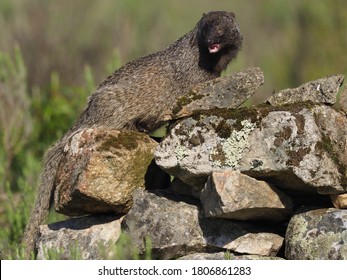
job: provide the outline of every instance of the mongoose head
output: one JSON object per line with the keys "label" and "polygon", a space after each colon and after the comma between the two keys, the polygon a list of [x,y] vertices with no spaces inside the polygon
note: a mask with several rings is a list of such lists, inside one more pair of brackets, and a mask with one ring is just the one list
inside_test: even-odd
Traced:
{"label": "mongoose head", "polygon": [[238,25],[235,19],[234,13],[221,11],[214,11],[203,15],[203,16],[197,25],[196,42],[199,48],[201,59],[201,65],[209,70],[219,72],[225,70],[230,61],[237,56],[238,51],[241,49],[243,38]]}

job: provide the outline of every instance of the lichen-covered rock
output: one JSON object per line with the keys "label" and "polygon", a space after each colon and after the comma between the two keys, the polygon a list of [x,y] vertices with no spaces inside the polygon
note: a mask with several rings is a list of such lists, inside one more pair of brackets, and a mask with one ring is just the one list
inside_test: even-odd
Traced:
{"label": "lichen-covered rock", "polygon": [[347,172],[347,136],[347,120],[346,116],[342,113],[328,107],[323,107],[315,106],[312,111],[314,115],[317,125],[321,133],[322,140],[321,144],[323,147],[329,154],[337,166],[342,177],[341,177],[344,184],[347,184],[346,180]]}
{"label": "lichen-covered rock", "polygon": [[[183,202],[181,197],[173,197],[162,192],[152,193],[139,189],[134,192],[134,205],[125,217],[123,224],[124,229],[127,231],[139,248],[143,250],[145,237],[149,237],[151,241],[153,256],[160,259],[167,259],[176,258],[190,253],[203,252],[219,249],[228,249],[240,253],[256,254],[260,252],[268,255],[272,255],[276,254],[280,247],[278,240],[282,237],[269,233],[253,232],[249,234],[245,223],[239,223],[232,220],[205,218],[200,207],[200,206]],[[259,247],[255,249],[240,245],[248,242],[248,240],[256,241]],[[271,238],[263,237],[271,235]],[[274,243],[269,245],[269,241]],[[261,245],[265,248],[260,249]]]}
{"label": "lichen-covered rock", "polygon": [[205,214],[208,217],[226,218],[240,220],[260,220],[279,221],[287,219],[291,213],[293,206],[292,199],[274,187],[263,181],[259,181],[246,175],[240,173],[239,171],[226,170],[224,171],[212,172],[202,192],[200,197]]}
{"label": "lichen-covered rock", "polygon": [[[72,259],[74,258],[87,260],[88,259],[102,259],[106,257],[101,255],[101,253],[107,254],[108,243],[115,243],[119,238],[121,231],[121,223],[122,219],[120,216],[112,215],[99,215],[97,216],[89,216],[77,218],[73,218],[62,222],[57,222],[52,224],[40,226],[37,244],[38,251],[37,258],[43,260],[49,257],[49,251],[57,257],[63,259]],[[104,246],[105,252],[102,251]]]}
{"label": "lichen-covered rock", "polygon": [[55,181],[56,188],[54,196],[54,203],[56,211],[63,214],[72,216],[96,213],[105,213],[109,212],[118,213],[126,213],[132,205],[132,196],[134,189],[144,187],[145,182],[144,178],[148,167],[153,158],[153,154],[157,143],[146,135],[135,131],[116,130],[112,130],[101,128],[92,128],[79,131],[73,135],[68,141],[64,149],[64,155],[59,165]]}
{"label": "lichen-covered rock", "polygon": [[287,259],[304,260],[329,260],[347,259],[347,210],[331,209],[318,209],[300,213],[293,216],[289,223],[286,234],[285,241],[285,255]]}
{"label": "lichen-covered rock", "polygon": [[341,92],[339,102],[339,106],[344,113],[347,114],[347,86],[345,86],[343,91]]}
{"label": "lichen-covered rock", "polygon": [[278,187],[298,193],[311,193],[316,192],[324,194],[344,193],[346,185],[347,150],[347,121],[346,117],[332,108],[324,105],[315,105],[308,103],[303,103],[290,106],[277,107],[263,106],[233,110],[217,110],[201,112],[196,116],[181,121],[174,126],[169,136],[162,141],[155,152],[155,158],[158,165],[172,175],[180,178],[181,180],[199,190],[203,188],[211,172],[229,169],[238,170],[253,177],[272,181]]}
{"label": "lichen-covered rock", "polygon": [[254,94],[259,87],[264,83],[264,76],[262,71],[258,68],[250,68],[230,75],[199,84],[192,89],[191,92],[177,99],[177,103],[174,107],[173,111],[169,113],[167,119],[175,119],[185,117],[192,115],[195,110],[205,110],[219,108],[236,108],[239,106]]}
{"label": "lichen-covered rock", "polygon": [[278,106],[288,104],[292,104],[300,102],[311,101],[317,103],[329,104],[332,105],[336,103],[336,97],[340,87],[343,83],[344,79],[344,75],[333,75],[306,83],[296,88],[292,89],[285,89],[278,92],[271,96],[267,101],[269,103],[273,106]]}

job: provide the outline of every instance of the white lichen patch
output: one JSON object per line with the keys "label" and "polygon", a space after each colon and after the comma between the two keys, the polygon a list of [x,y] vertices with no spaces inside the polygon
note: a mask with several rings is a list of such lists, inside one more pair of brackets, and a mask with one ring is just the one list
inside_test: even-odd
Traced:
{"label": "white lichen patch", "polygon": [[83,151],[83,148],[81,144],[85,142],[85,137],[86,139],[90,138],[93,133],[93,129],[89,129],[83,130],[79,130],[72,135],[69,140],[64,147],[64,152],[69,152],[72,156],[79,154]]}
{"label": "white lichen patch", "polygon": [[225,139],[221,138],[220,140],[219,147],[216,147],[211,151],[210,158],[214,166],[221,167],[223,166],[235,168],[238,166],[239,162],[242,158],[245,150],[248,150],[249,146],[248,135],[256,128],[256,124],[251,122],[250,120],[246,119],[241,122],[242,128],[240,131],[234,130],[231,133],[230,137]]}
{"label": "white lichen patch", "polygon": [[187,147],[186,147],[182,145],[177,145],[175,148],[175,154],[178,162],[182,160],[187,156],[188,156],[188,152]]}

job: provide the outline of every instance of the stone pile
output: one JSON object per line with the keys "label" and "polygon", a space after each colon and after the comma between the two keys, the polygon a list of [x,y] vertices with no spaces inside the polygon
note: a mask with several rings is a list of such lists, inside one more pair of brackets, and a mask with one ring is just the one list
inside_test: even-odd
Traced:
{"label": "stone pile", "polygon": [[89,215],[41,227],[37,244],[38,258],[45,259],[48,248],[61,248],[65,253],[64,258],[69,258],[70,249],[77,246],[82,259],[97,259],[109,257],[108,249],[113,248],[123,231],[130,239],[132,244],[140,254],[151,248],[151,258],[159,259],[347,259],[347,175],[347,139],[346,94],[341,94],[340,104],[335,100],[343,81],[343,75],[334,75],[307,83],[297,88],[283,90],[274,94],[266,103],[248,108],[239,108],[240,104],[253,95],[264,81],[260,68],[252,68],[213,81],[198,85],[188,94],[181,97],[164,118],[172,123],[168,134],[159,144],[144,134],[121,130],[109,131],[99,128],[82,131],[73,136],[65,148],[66,155],[60,165],[56,180],[55,210],[67,215]]}

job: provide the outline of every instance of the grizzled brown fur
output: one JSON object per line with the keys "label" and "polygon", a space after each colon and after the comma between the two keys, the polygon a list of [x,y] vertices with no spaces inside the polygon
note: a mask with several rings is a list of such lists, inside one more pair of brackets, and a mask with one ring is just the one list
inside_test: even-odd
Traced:
{"label": "grizzled brown fur", "polygon": [[25,232],[23,240],[27,247],[27,253],[31,252],[34,248],[39,226],[48,215],[52,200],[56,170],[62,156],[64,147],[68,138],[76,132],[86,128],[103,126],[112,129],[129,129],[150,132],[159,126],[164,111],[170,109],[177,97],[186,93],[196,84],[219,77],[222,71],[226,69],[230,61],[235,58],[242,44],[243,39],[233,13],[223,12],[218,12],[205,13],[194,29],[163,50],[132,61],[117,70],[104,81],[90,97],[87,105],[73,127],[46,154],[44,158],[40,185],[38,191],[38,197]]}

